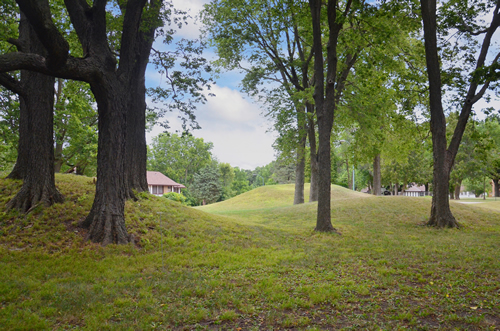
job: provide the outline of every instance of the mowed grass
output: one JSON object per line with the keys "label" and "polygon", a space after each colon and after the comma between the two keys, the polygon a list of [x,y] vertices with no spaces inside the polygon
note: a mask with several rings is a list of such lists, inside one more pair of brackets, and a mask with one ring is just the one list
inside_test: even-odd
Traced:
{"label": "mowed grass", "polygon": [[[107,330],[194,329],[252,330],[303,329],[386,329],[497,329],[500,323],[500,213],[492,208],[452,203],[452,211],[463,226],[460,230],[440,230],[421,226],[429,214],[429,199],[398,197],[371,197],[334,186],[332,193],[332,223],[343,235],[314,233],[316,203],[293,206],[293,185],[263,187],[221,203],[194,209],[141,193],[138,201],[128,201],[126,207],[127,229],[136,236],[137,245],[103,247],[83,241],[84,231],[75,227],[90,209],[95,188],[89,178],[58,174],[57,185],[66,196],[66,203],[47,208],[40,206],[26,216],[0,212],[0,329],[61,329]],[[21,185],[19,181],[0,180],[0,211]]]}

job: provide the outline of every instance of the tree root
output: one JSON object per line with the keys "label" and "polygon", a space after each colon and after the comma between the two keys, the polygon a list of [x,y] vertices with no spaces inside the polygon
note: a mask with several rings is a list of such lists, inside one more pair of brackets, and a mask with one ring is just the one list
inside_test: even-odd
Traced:
{"label": "tree root", "polygon": [[23,185],[21,189],[12,200],[7,203],[6,208],[8,210],[16,209],[23,213],[29,213],[38,206],[42,204],[48,207],[56,203],[60,203],[64,202],[64,197],[56,188],[52,189],[47,189],[46,187],[40,188],[30,188],[29,185]]}
{"label": "tree root", "polygon": [[428,226],[440,228],[457,228],[457,229],[461,227],[460,225],[453,216],[443,217],[439,217],[431,216],[431,217],[426,224]]}
{"label": "tree root", "polygon": [[313,230],[317,232],[330,233],[334,233],[340,235],[342,234],[335,228],[332,226],[330,225],[326,228],[321,228],[321,229],[317,227]]}
{"label": "tree root", "polygon": [[114,214],[104,211],[98,213],[91,212],[87,217],[84,222],[82,222],[81,226],[89,229],[85,240],[89,240],[95,243],[98,243],[104,246],[114,243],[115,244],[127,244],[133,241],[133,236],[128,234],[125,225],[124,215]]}

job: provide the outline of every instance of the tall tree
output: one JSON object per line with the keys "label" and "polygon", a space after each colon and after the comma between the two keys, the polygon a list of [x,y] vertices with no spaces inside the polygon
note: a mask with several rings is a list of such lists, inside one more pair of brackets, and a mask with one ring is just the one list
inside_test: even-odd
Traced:
{"label": "tall tree", "polygon": [[[23,179],[23,186],[13,199],[7,203],[6,209],[17,209],[25,213],[40,204],[50,205],[64,200],[63,196],[59,193],[55,185],[54,171],[53,134],[54,77],[34,72],[22,70],[20,82],[11,79],[12,85],[3,83],[20,95],[20,115],[18,156],[16,165],[8,177]],[[13,44],[21,51],[34,53],[43,56],[47,54],[46,50],[38,38],[33,28],[22,12],[19,27],[19,39],[8,39]],[[4,79],[7,74],[3,74]]]}
{"label": "tall tree", "polygon": [[[335,110],[340,100],[348,75],[357,58],[360,49],[346,47],[346,52],[342,58],[338,47],[340,35],[346,24],[355,24],[348,21],[348,17],[353,14],[356,10],[352,0],[348,0],[344,5],[337,1],[329,1],[327,5],[327,29],[326,33],[328,36],[326,56],[326,64],[323,55],[323,32],[321,27],[322,19],[322,9],[323,5],[321,0],[308,0],[312,19],[314,63],[314,97],[317,114],[318,130],[318,168],[319,168],[317,221],[315,230],[323,232],[336,232],[331,223],[331,146],[330,142]],[[327,72],[325,81],[325,66]],[[344,61],[339,64],[339,59]]]}
{"label": "tall tree", "polygon": [[[244,90],[253,96],[259,95],[273,109],[270,113],[277,123],[277,131],[287,137],[286,152],[293,151],[296,155],[296,175],[294,204],[304,203],[305,148],[308,130],[314,130],[314,116],[306,117],[306,110],[312,112],[306,92],[310,85],[309,69],[312,58],[312,51],[308,42],[309,25],[304,2],[289,0],[258,0],[251,3],[244,1],[213,0],[204,10],[204,21],[211,40],[216,47],[219,58],[216,63],[225,70],[240,69],[246,74],[242,84]],[[263,82],[278,83],[278,87],[266,88],[260,87]],[[314,192],[316,180],[312,180],[313,190]],[[315,144],[314,138],[309,144]],[[313,171],[317,168],[311,167]]]}
{"label": "tall tree", "polygon": [[222,192],[222,185],[220,181],[220,173],[215,165],[211,165],[206,167],[202,169],[193,176],[193,182],[190,188],[190,190],[196,199],[197,198],[201,204],[208,204],[216,202],[219,198]]}
{"label": "tall tree", "polygon": [[437,6],[436,0],[420,0],[424,33],[427,70],[429,82],[429,101],[430,105],[434,168],[433,177],[433,192],[431,212],[427,225],[441,227],[460,227],[451,212],[449,204],[449,183],[450,175],[466,125],[474,104],[481,99],[489,87],[492,80],[496,79],[495,74],[500,54],[496,55],[489,66],[486,62],[492,39],[500,23],[500,1],[496,1],[489,25],[485,27],[478,26],[476,20],[479,14],[484,13],[481,9],[488,9],[489,5],[473,7],[478,4],[474,2],[451,1],[440,8],[446,12],[448,27],[456,29],[467,37],[482,35],[483,37],[481,48],[476,59],[470,56],[466,57],[473,68],[463,85],[469,85],[464,90],[465,97],[462,101],[459,117],[449,146],[446,139],[446,120],[443,108],[442,97],[442,79],[438,46],[437,32],[438,28],[436,16]]}
{"label": "tall tree", "polygon": [[82,225],[89,228],[88,239],[104,244],[115,243],[128,243],[130,239],[125,228],[124,207],[127,189],[124,164],[126,140],[126,118],[128,106],[132,101],[128,88],[131,80],[137,77],[134,73],[140,63],[137,54],[151,25],[155,26],[160,23],[156,20],[161,9],[161,1],[129,0],[122,8],[125,12],[123,20],[118,67],[116,54],[108,43],[106,15],[107,0],[96,0],[91,6],[84,0],[67,0],[65,4],[72,23],[83,49],[83,57],[77,58],[69,56],[69,46],[63,35],[57,28],[52,20],[50,7],[47,1],[17,0],[18,4],[27,17],[48,53],[46,57],[24,52],[10,53],[0,56],[0,72],[22,69],[28,69],[59,77],[87,81],[90,85],[98,106],[99,118],[99,138],[96,195],[91,211]]}

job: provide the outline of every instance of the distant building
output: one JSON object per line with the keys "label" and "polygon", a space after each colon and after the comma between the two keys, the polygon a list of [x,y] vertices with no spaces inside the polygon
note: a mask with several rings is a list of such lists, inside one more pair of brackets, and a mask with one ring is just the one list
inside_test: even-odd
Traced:
{"label": "distant building", "polygon": [[168,177],[164,175],[160,172],[152,171],[147,171],[147,179],[149,191],[152,194],[159,196],[170,192],[181,193],[181,189],[186,187],[184,185],[177,183]]}
{"label": "distant building", "polygon": [[405,189],[405,190],[403,193],[404,196],[411,196],[416,197],[430,195],[428,191],[427,193],[425,190],[425,185],[418,185],[414,184],[410,187]]}

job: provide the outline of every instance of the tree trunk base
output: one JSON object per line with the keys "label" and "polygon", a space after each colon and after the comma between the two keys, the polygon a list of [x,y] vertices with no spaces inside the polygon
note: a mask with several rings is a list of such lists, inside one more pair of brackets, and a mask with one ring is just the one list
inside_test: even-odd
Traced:
{"label": "tree trunk base", "polygon": [[111,212],[103,211],[98,214],[91,212],[87,217],[80,225],[82,228],[86,228],[89,230],[85,239],[85,240],[89,240],[95,243],[99,243],[104,246],[111,244],[127,244],[133,241],[133,236],[128,234],[125,225],[124,216],[110,213]]}
{"label": "tree trunk base", "polygon": [[138,197],[137,199],[136,195],[132,189],[129,189],[125,190],[126,194],[125,199],[127,200],[138,201]]}
{"label": "tree trunk base", "polygon": [[14,169],[4,178],[9,179],[20,180],[24,179],[25,175],[25,169],[21,169],[21,168],[17,166],[17,162],[15,167],[14,165]]}
{"label": "tree trunk base", "polygon": [[329,233],[334,233],[340,235],[341,235],[341,233],[331,225],[326,225],[328,226],[322,226],[320,227],[316,226],[314,230],[314,231],[318,232]]}
{"label": "tree trunk base", "polygon": [[33,188],[28,185],[23,185],[21,189],[12,200],[7,203],[6,208],[7,210],[16,209],[23,213],[29,213],[33,209],[38,206],[42,204],[48,207],[56,203],[60,203],[64,202],[64,197],[56,188],[50,189],[45,186],[41,188]]}
{"label": "tree trunk base", "polygon": [[440,228],[460,228],[460,225],[456,220],[452,214],[444,216],[446,215],[440,216],[433,215],[432,214],[426,225],[429,226]]}

